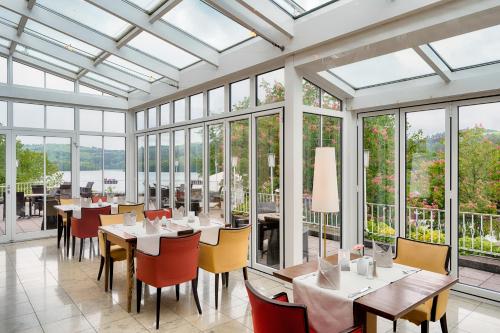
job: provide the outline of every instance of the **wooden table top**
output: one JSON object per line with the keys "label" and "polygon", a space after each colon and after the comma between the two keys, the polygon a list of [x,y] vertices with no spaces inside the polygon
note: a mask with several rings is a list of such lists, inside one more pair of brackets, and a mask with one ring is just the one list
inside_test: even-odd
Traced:
{"label": "wooden table top", "polygon": [[[359,298],[354,301],[355,307],[393,321],[401,317],[415,308],[419,305],[434,297],[443,291],[452,287],[458,280],[456,277],[435,273],[428,271],[422,270],[399,280]],[[273,275],[282,280],[291,283],[294,278],[317,271],[317,261],[311,261],[306,263],[293,266],[274,272]],[[337,255],[327,256],[326,260],[337,265]],[[357,258],[358,256],[351,254],[351,259]]]}

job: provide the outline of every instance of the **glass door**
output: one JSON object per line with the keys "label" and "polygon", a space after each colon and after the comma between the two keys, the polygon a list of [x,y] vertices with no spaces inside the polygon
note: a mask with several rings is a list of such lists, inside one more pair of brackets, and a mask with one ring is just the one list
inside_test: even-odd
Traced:
{"label": "glass door", "polygon": [[10,204],[12,196],[11,175],[10,170],[12,170],[11,166],[12,162],[10,150],[11,150],[11,133],[8,131],[0,131],[0,186],[1,190],[0,197],[0,208],[2,212],[2,217],[0,221],[0,243],[3,242],[10,241],[12,233],[11,223],[9,223],[11,214],[11,206]]}

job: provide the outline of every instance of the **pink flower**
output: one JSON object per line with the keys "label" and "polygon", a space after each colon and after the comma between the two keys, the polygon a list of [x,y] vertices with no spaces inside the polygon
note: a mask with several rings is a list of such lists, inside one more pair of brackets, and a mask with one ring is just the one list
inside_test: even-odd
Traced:
{"label": "pink flower", "polygon": [[364,247],[364,245],[362,244],[356,244],[353,248],[353,250],[357,251],[361,251]]}

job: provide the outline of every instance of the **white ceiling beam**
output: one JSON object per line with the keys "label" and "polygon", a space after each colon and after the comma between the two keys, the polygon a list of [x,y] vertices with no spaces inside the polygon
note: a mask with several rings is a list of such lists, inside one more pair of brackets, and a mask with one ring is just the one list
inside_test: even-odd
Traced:
{"label": "white ceiling beam", "polygon": [[9,54],[12,55],[15,51],[17,46],[17,42],[13,41],[12,40],[9,48]]}
{"label": "white ceiling beam", "polygon": [[412,48],[432,69],[440,76],[442,80],[448,83],[451,81],[451,77],[452,73],[446,65],[439,57],[429,46],[428,44],[417,46]]}
{"label": "white ceiling beam", "polygon": [[149,15],[138,9],[126,3],[120,1],[98,0],[84,0],[94,5],[99,8],[122,19],[139,28],[150,33],[163,40],[172,44],[197,57],[215,66],[218,66],[219,53],[214,49],[199,41],[191,37],[190,35],[163,22],[157,21],[149,23]]}
{"label": "white ceiling beam", "polygon": [[81,78],[86,74],[88,73],[88,70],[84,69],[82,69],[78,74],[77,72],[76,79],[80,79]]}
{"label": "white ceiling beam", "polygon": [[179,70],[165,63],[132,48],[127,47],[117,48],[115,41],[103,35],[65,18],[55,13],[43,9],[35,5],[30,11],[21,0],[1,0],[0,5],[1,6],[35,21],[50,27],[58,31],[66,34],[126,60],[167,77],[175,81],[179,81]]}
{"label": "white ceiling beam", "polygon": [[17,35],[20,36],[24,31],[26,24],[28,20],[28,19],[26,16],[22,16],[18,25],[17,31]]}
{"label": "white ceiling beam", "polygon": [[126,34],[116,42],[116,47],[119,48],[120,48],[126,44],[142,32],[143,31],[139,28],[135,27],[133,29]]}
{"label": "white ceiling beam", "polygon": [[357,92],[353,88],[341,80],[327,72],[320,72],[318,73],[305,73],[304,76],[307,79],[321,87],[328,86],[325,90],[339,98],[353,98]]}
{"label": "white ceiling beam", "polygon": [[101,54],[97,56],[95,60],[93,62],[94,66],[96,66],[104,61],[110,54],[107,52],[102,52]]}
{"label": "white ceiling beam", "polygon": [[152,13],[151,13],[149,18],[149,22],[152,23],[156,21],[162,17],[180,3],[183,0],[169,0],[165,3]]}
{"label": "white ceiling beam", "polygon": [[205,0],[211,5],[228,17],[235,21],[246,28],[252,31],[275,46],[283,50],[290,40],[289,36],[274,27],[260,17],[251,12],[250,10],[233,0]]}
{"label": "white ceiling beam", "polygon": [[294,26],[294,19],[270,1],[254,0],[235,0],[256,15],[281,32],[290,38],[294,37],[293,36]]}
{"label": "white ceiling beam", "polygon": [[23,45],[28,46],[43,53],[79,67],[101,75],[111,79],[128,85],[134,87],[147,93],[149,93],[151,88],[151,84],[133,76],[109,66],[101,65],[96,67],[91,59],[58,46],[51,43],[28,34],[24,34],[18,38],[17,31],[15,28],[5,27],[0,30],[0,36]]}

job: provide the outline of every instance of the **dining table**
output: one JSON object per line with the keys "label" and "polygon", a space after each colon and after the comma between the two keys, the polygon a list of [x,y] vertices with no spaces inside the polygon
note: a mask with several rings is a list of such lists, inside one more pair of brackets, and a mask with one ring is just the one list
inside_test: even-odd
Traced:
{"label": "dining table", "polygon": [[[137,230],[142,228],[140,221],[131,226],[116,225],[100,226],[99,229],[103,236],[105,243],[105,277],[104,288],[107,293],[109,286],[110,254],[111,245],[118,245],[126,250],[126,272],[127,288],[127,311],[131,312],[133,286],[134,266],[134,254],[137,249],[138,239]],[[211,219],[208,224],[201,223],[197,218],[195,223],[187,223],[187,217],[178,220],[168,219],[166,225],[162,225],[162,229],[170,234],[175,231],[178,236],[194,233],[199,230],[202,232],[200,242],[217,243],[218,237],[218,229],[226,226],[225,224]]]}
{"label": "dining table", "polygon": [[[377,316],[393,321],[397,320],[427,301],[436,297],[442,292],[451,288],[454,284],[458,282],[457,278],[451,275],[440,274],[424,270],[416,269],[414,272],[353,300],[353,309],[354,323],[363,327],[363,332],[373,333],[377,333]],[[318,267],[318,261],[311,261],[306,263],[292,266],[273,272],[274,276],[283,281],[293,284],[295,279],[308,275],[317,271]],[[329,262],[336,265],[338,262],[338,255],[336,254],[324,258]],[[360,257],[351,253],[351,260],[355,260]]]}

